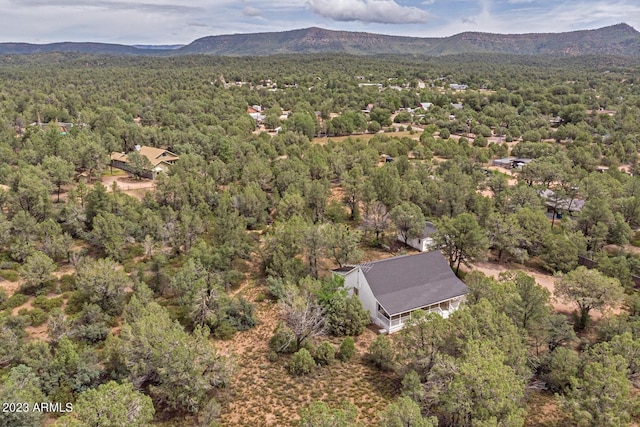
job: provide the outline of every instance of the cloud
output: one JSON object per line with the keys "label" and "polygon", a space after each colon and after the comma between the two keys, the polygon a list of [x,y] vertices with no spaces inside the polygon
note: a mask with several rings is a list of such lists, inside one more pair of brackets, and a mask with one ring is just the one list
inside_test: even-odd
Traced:
{"label": "cloud", "polygon": [[437,1],[435,0],[425,0],[420,3],[423,5],[428,5],[426,6],[432,5]]}
{"label": "cloud", "polygon": [[244,14],[242,15],[253,17],[261,16],[262,14],[261,10],[258,9],[253,7],[245,7],[242,12]]}
{"label": "cloud", "polygon": [[[61,4],[56,4],[56,8],[96,8],[114,11],[119,10],[130,10],[159,13],[191,13],[201,11],[201,7],[186,6],[179,4],[161,4],[123,1],[97,0],[68,0]],[[22,0],[20,1],[11,1],[23,7],[37,7],[42,6],[49,7],[53,5],[50,0]]]}
{"label": "cloud", "polygon": [[421,23],[427,22],[430,16],[427,12],[416,7],[405,7],[400,5],[393,0],[308,0],[308,5],[311,11],[321,16],[337,21],[355,21],[390,24]]}

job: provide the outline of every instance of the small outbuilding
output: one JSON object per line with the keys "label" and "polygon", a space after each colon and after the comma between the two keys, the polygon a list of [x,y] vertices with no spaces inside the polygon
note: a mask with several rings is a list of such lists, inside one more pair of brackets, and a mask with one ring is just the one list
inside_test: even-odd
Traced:
{"label": "small outbuilding", "polygon": [[[421,252],[426,252],[434,249],[434,241],[432,236],[437,230],[431,221],[427,221],[424,229],[421,235],[416,238],[407,240],[407,245]],[[396,236],[399,241],[404,242],[404,237],[400,233]]]}

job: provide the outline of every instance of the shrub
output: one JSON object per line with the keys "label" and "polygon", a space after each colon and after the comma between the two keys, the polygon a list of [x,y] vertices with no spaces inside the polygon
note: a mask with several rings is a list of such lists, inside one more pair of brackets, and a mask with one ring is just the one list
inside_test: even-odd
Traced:
{"label": "shrub", "polygon": [[335,336],[343,336],[347,335],[356,336],[361,334],[370,321],[369,313],[364,308],[358,297],[354,295],[347,297],[337,292],[336,295],[329,301],[327,309],[327,327],[330,333]]}
{"label": "shrub", "polygon": [[17,293],[10,297],[2,306],[3,309],[8,309],[10,310],[21,305],[22,305],[28,301],[29,297],[26,295]]}
{"label": "shrub", "polygon": [[19,280],[19,275],[17,271],[13,270],[0,270],[0,279],[3,279],[12,282]]}
{"label": "shrub", "polygon": [[329,342],[325,341],[318,346],[315,350],[314,354],[314,358],[317,363],[321,365],[329,365],[334,362],[335,358],[335,348]]}
{"label": "shrub", "polygon": [[63,304],[63,297],[52,298],[48,298],[44,295],[40,295],[34,299],[33,304],[34,307],[44,310],[45,312],[49,312],[54,308],[60,308]]}
{"label": "shrub", "polygon": [[59,286],[61,291],[64,292],[71,291],[75,290],[75,275],[73,275],[65,274],[60,277],[59,281],[60,285]]}
{"label": "shrub", "polygon": [[75,322],[75,336],[84,341],[94,343],[104,340],[108,335],[110,330],[108,324],[111,319],[97,304],[85,304],[81,312]]}
{"label": "shrub", "polygon": [[255,306],[242,297],[238,297],[237,300],[232,301],[231,305],[227,310],[228,322],[239,331],[244,331],[253,327],[257,324],[257,320],[255,317]]}
{"label": "shrub", "polygon": [[47,313],[41,309],[37,308],[33,308],[35,309],[30,310],[27,314],[30,320],[31,325],[35,327],[42,325],[47,319],[48,317],[48,313]]}
{"label": "shrub", "polygon": [[79,313],[83,309],[84,299],[83,295],[79,291],[75,291],[69,296],[65,310],[65,314],[71,315]]}
{"label": "shrub", "polygon": [[303,348],[294,354],[288,367],[289,372],[294,375],[306,375],[312,372],[316,365],[314,360],[310,353],[307,349]]}
{"label": "shrub", "polygon": [[4,303],[8,300],[8,297],[6,293],[1,289],[0,290],[0,307],[2,307]]}
{"label": "shrub", "polygon": [[356,352],[355,345],[354,341],[352,337],[346,337],[342,342],[339,350],[338,357],[341,361],[345,362],[349,360],[354,356]]}
{"label": "shrub", "polygon": [[334,223],[344,223],[348,217],[348,213],[343,205],[338,201],[332,198],[329,202],[326,208],[325,215],[328,220]]}
{"label": "shrub", "polygon": [[279,322],[269,343],[270,349],[278,353],[293,353],[295,350],[295,346],[296,340],[294,335],[290,328],[283,323],[284,322]]}
{"label": "shrub", "polygon": [[224,320],[216,325],[213,335],[218,339],[226,340],[231,339],[237,330],[233,325],[226,320]]}
{"label": "shrub", "polygon": [[368,352],[368,360],[382,370],[392,370],[393,366],[393,350],[389,338],[385,335],[378,335],[369,347]]}

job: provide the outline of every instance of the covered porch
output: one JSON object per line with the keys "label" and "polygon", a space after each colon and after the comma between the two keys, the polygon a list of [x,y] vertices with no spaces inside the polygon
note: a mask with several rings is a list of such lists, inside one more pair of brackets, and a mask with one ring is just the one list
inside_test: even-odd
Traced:
{"label": "covered porch", "polygon": [[383,329],[383,333],[392,333],[401,330],[404,326],[404,324],[410,320],[413,313],[419,310],[428,313],[436,313],[444,318],[448,318],[450,314],[458,309],[460,305],[464,300],[464,296],[460,296],[458,297],[405,312],[391,315],[378,303],[377,306],[377,314],[374,323]]}

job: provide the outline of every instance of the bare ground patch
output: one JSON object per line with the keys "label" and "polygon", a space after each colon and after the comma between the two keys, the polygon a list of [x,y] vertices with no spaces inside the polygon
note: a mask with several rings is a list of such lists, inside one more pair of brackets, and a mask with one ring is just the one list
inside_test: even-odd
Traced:
{"label": "bare ground patch", "polygon": [[0,289],[1,289],[6,293],[8,297],[10,297],[16,293],[22,285],[23,284],[23,280],[13,281],[4,280],[0,280]]}
{"label": "bare ground patch", "polygon": [[147,179],[136,179],[125,176],[107,176],[102,179],[102,184],[106,187],[108,192],[112,192],[114,184],[122,192],[138,199],[142,199],[147,192],[154,190],[155,184],[153,180]]}

